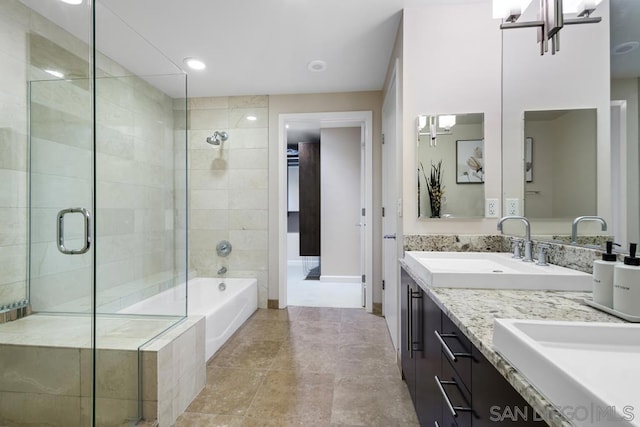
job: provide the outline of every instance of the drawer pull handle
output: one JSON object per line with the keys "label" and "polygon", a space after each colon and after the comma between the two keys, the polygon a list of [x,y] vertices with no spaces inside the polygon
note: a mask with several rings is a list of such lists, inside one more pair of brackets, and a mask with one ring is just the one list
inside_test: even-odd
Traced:
{"label": "drawer pull handle", "polygon": [[451,401],[443,386],[444,385],[458,385],[455,381],[441,381],[437,375],[434,378],[439,389],[447,405],[450,412],[454,418],[458,417],[457,411],[472,411],[472,408],[468,407],[454,406]]}
{"label": "drawer pull handle", "polygon": [[434,333],[441,345],[445,353],[450,360],[457,363],[457,357],[469,357],[473,356],[469,353],[462,353],[458,352],[456,353],[452,351],[443,338],[446,337],[454,337],[458,338],[456,334],[441,334],[436,330],[434,330]]}

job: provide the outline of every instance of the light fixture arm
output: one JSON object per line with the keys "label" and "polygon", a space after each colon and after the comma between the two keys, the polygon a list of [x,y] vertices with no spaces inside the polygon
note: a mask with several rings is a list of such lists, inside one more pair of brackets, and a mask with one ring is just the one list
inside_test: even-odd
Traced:
{"label": "light fixture arm", "polygon": [[540,52],[543,56],[548,50],[549,40],[551,40],[551,49],[553,55],[560,50],[560,43],[559,32],[565,25],[588,24],[601,22],[602,18],[589,16],[596,8],[588,8],[578,13],[578,18],[565,18],[563,11],[562,0],[540,0],[540,16],[542,19],[534,21],[518,22],[517,20],[512,22],[512,16],[508,17],[505,22],[500,25],[501,30],[512,29],[529,28],[534,27],[538,28],[538,41],[540,44]]}

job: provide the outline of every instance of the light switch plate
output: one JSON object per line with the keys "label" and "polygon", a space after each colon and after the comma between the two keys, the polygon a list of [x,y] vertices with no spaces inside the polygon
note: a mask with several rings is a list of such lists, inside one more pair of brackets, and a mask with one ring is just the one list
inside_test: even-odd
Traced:
{"label": "light switch plate", "polygon": [[510,199],[509,197],[507,200],[506,198],[506,215],[509,216],[520,216],[520,206],[519,199],[515,198]]}
{"label": "light switch plate", "polygon": [[485,202],[485,217],[490,218],[495,218],[499,217],[500,208],[499,205],[499,200],[497,199],[487,198]]}

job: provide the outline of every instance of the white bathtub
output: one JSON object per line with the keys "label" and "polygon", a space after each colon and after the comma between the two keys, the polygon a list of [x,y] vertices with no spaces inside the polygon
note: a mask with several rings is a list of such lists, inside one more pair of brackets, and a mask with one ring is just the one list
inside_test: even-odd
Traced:
{"label": "white bathtub", "polygon": [[[257,309],[257,299],[258,295],[256,279],[212,278],[196,278],[188,280],[188,315],[201,315],[206,317],[205,334],[205,360],[209,360],[213,355],[226,341]],[[148,298],[120,311],[120,313],[154,315],[184,315],[185,293],[183,284]],[[226,290],[220,292],[219,285],[222,281],[226,284]]]}

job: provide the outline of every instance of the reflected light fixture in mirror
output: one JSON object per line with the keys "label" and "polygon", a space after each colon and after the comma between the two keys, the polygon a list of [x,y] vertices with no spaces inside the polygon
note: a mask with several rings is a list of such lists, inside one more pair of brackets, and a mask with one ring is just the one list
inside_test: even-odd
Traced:
{"label": "reflected light fixture in mirror", "polygon": [[[493,0],[493,17],[502,19],[506,21],[500,25],[500,29],[514,29],[534,27],[538,28],[538,40],[540,44],[540,54],[544,55],[549,49],[549,41],[551,41],[551,51],[553,55],[560,50],[560,30],[566,25],[597,23],[601,21],[601,17],[590,17],[602,0],[540,0],[538,19],[534,21],[518,21],[530,1],[522,0]],[[570,17],[575,13],[577,17]]]}
{"label": "reflected light fixture in mirror", "polygon": [[[429,136],[430,138],[429,145],[433,147],[437,145],[436,139],[438,135],[451,135],[451,129],[456,123],[456,115],[447,114],[449,115],[437,115],[439,116],[431,115],[420,115],[417,119],[417,141],[419,144],[421,136]],[[439,132],[438,129],[442,129]]]}
{"label": "reflected light fixture in mirror", "polygon": [[439,116],[438,117],[438,123],[439,127],[445,129],[446,132],[449,132],[451,129],[456,123],[456,116],[454,115],[441,115]]}

